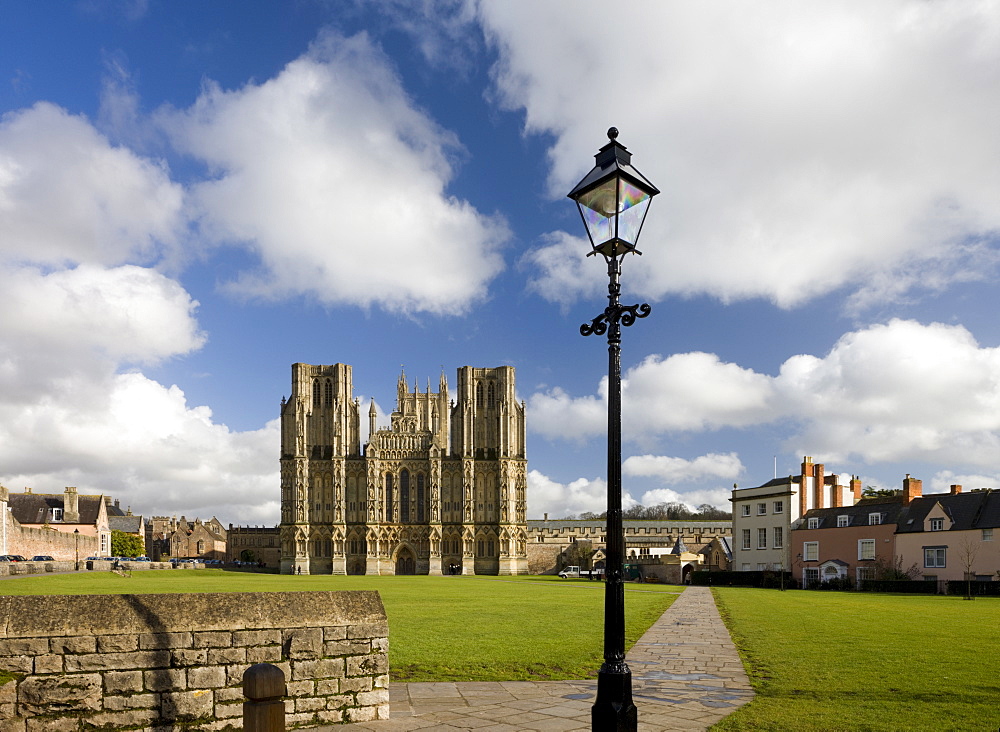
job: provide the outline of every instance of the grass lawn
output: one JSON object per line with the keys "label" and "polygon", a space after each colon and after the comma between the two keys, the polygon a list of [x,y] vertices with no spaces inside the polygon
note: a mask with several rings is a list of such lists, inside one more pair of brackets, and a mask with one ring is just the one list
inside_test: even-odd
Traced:
{"label": "grass lawn", "polygon": [[746,588],[715,588],[716,601],[741,654],[758,697],[716,725],[713,730],[993,730],[1000,728],[1000,676],[996,673],[1000,652],[1000,598],[981,598],[970,602],[958,597],[884,595],[855,593],[758,590]]}
{"label": "grass lawn", "polygon": [[[563,580],[554,577],[302,576],[245,573],[208,569],[135,572],[127,579],[108,572],[30,576],[0,581],[0,594],[17,595],[336,590],[378,590],[389,618],[390,645],[389,656],[391,679],[409,681],[568,679],[595,677],[602,661],[604,583],[581,580]],[[681,588],[661,585],[626,585],[627,647],[631,646],[673,601]]]}

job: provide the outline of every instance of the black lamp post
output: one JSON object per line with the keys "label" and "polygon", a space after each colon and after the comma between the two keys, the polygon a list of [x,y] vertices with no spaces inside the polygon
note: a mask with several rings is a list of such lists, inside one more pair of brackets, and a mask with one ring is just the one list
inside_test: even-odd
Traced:
{"label": "black lamp post", "polygon": [[79,569],[79,529],[74,529],[75,543],[75,570],[78,571]]}
{"label": "black lamp post", "polygon": [[596,154],[596,165],[567,196],[577,203],[592,246],[590,255],[601,254],[607,262],[609,279],[608,307],[590,323],[580,326],[582,336],[607,334],[609,358],[608,418],[608,507],[607,511],[604,662],[599,672],[597,697],[592,709],[592,728],[595,732],[620,731],[634,732],[637,728],[637,710],[632,700],[631,673],[625,659],[624,564],[625,545],[622,521],[621,473],[621,384],[620,361],[621,326],[631,326],[636,319],[648,316],[651,310],[648,304],[623,306],[619,302],[621,264],[626,254],[639,254],[636,244],[652,197],[659,193],[655,186],[631,165],[631,153],[617,141],[618,129],[608,129],[609,142]]}

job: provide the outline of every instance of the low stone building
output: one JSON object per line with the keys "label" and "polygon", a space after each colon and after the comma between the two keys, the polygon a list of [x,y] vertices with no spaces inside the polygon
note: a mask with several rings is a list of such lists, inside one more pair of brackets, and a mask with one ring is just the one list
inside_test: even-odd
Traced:
{"label": "low stone building", "polygon": [[[626,561],[669,554],[679,539],[691,553],[696,553],[717,538],[732,538],[732,521],[683,520],[675,521],[625,520],[623,524],[626,548]],[[549,519],[527,521],[528,535],[528,565],[530,574],[556,574],[564,565],[563,556],[568,547],[582,541],[589,542],[594,550],[605,550],[606,521],[600,520]]]}
{"label": "low stone building", "polygon": [[227,531],[215,517],[205,523],[197,518],[190,522],[185,518],[154,516],[147,525],[147,554],[153,561],[164,561],[171,558],[225,561],[227,555]]}
{"label": "low stone building", "polygon": [[227,535],[227,562],[238,562],[259,563],[265,567],[280,567],[280,533],[278,527],[256,527],[234,526],[230,523]]}

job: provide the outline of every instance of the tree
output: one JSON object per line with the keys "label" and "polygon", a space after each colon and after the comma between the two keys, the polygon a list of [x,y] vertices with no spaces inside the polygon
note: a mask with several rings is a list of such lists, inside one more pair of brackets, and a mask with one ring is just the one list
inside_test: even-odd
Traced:
{"label": "tree", "polygon": [[874,579],[895,581],[904,580],[913,580],[920,572],[918,565],[915,563],[909,568],[904,570],[902,564],[903,560],[901,555],[895,555],[891,561],[878,556],[873,565],[874,573]]}
{"label": "tree", "polygon": [[889,497],[897,495],[897,491],[893,489],[879,489],[872,486],[866,486],[862,492],[862,497]]}
{"label": "tree", "polygon": [[593,553],[593,549],[592,542],[588,540],[579,540],[570,544],[563,552],[564,566],[578,566],[584,569],[589,569],[590,559]]}
{"label": "tree", "polygon": [[145,548],[143,540],[138,536],[117,530],[113,530],[111,536],[111,552],[113,556],[134,558],[139,556],[143,556],[145,552]]}
{"label": "tree", "polygon": [[973,575],[973,568],[979,552],[980,544],[971,533],[966,533],[956,546],[959,562],[965,571],[966,587],[966,594],[964,599],[969,600],[974,599],[971,592],[971,583]]}

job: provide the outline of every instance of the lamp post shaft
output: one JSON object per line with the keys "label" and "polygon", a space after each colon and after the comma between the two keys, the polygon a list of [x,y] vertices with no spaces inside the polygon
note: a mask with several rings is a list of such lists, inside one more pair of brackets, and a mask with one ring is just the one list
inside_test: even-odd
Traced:
{"label": "lamp post shaft", "polygon": [[606,554],[604,626],[604,662],[599,672],[597,697],[592,708],[592,730],[596,731],[634,732],[637,728],[637,710],[632,700],[631,673],[625,659],[624,564],[625,545],[622,518],[621,453],[621,347],[620,262],[612,257],[608,261],[609,285],[609,304],[604,316],[608,326],[608,453],[608,498],[606,534]]}

